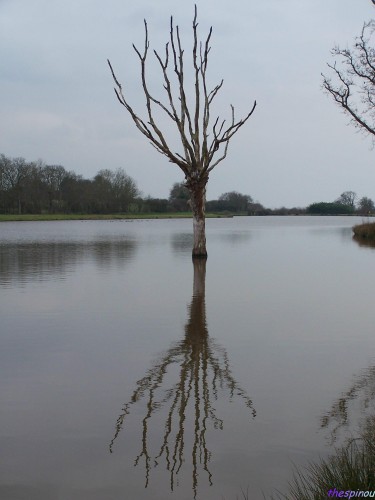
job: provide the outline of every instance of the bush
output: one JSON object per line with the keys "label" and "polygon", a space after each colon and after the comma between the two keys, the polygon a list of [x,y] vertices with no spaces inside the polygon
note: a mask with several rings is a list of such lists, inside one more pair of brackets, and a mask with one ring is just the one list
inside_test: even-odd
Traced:
{"label": "bush", "polygon": [[307,211],[308,214],[323,215],[350,215],[354,214],[354,208],[350,206],[335,202],[320,202],[318,203],[314,203],[308,206]]}

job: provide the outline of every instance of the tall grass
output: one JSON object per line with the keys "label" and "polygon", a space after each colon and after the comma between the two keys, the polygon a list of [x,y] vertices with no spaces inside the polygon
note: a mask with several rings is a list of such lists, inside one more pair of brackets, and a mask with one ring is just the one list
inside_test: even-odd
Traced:
{"label": "tall grass", "polygon": [[350,440],[346,445],[340,448],[330,457],[317,463],[311,463],[303,469],[296,468],[287,493],[277,492],[270,500],[323,500],[329,498],[327,493],[335,488],[339,491],[358,490],[375,490],[375,420],[372,416],[368,421],[365,430],[359,438]]}
{"label": "tall grass", "polygon": [[355,237],[360,239],[375,240],[375,223],[371,223],[367,222],[369,223],[365,223],[357,225],[353,227],[353,230]]}
{"label": "tall grass", "polygon": [[[289,483],[288,492],[277,491],[269,497],[264,496],[264,500],[301,500],[326,500],[330,498],[336,498],[336,495],[328,495],[329,491],[336,488],[337,492],[344,491],[375,491],[375,416],[367,418],[359,438],[351,439],[342,447],[335,449],[335,453],[326,459],[321,459],[318,463],[313,462],[302,468],[295,467],[292,479]],[[249,491],[241,490],[241,496],[236,495],[236,500],[252,500]]]}

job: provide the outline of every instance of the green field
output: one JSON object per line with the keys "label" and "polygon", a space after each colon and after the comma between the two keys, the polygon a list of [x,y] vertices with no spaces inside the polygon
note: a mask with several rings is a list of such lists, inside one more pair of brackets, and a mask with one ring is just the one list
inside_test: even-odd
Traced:
{"label": "green field", "polygon": [[[140,219],[160,219],[183,218],[192,218],[192,214],[189,212],[178,212],[174,213],[156,213],[134,214],[23,214],[19,215],[13,214],[0,214],[0,222],[29,221],[47,221],[70,220],[117,220]],[[205,215],[208,218],[223,218],[232,217],[232,214],[223,213],[221,214],[209,213]]]}

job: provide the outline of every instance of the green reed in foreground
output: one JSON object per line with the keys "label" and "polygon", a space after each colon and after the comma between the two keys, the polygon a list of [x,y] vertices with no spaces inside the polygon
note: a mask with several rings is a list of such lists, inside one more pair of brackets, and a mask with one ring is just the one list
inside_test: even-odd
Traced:
{"label": "green reed in foreground", "polygon": [[323,459],[316,463],[310,463],[307,467],[302,469],[296,468],[293,478],[289,484],[289,492],[285,493],[278,492],[270,499],[277,500],[324,500],[330,497],[327,492],[335,489],[339,491],[371,491],[375,490],[375,453],[374,430],[374,419],[372,418],[361,437],[357,439],[350,440],[347,445],[337,449],[335,454],[324,460]]}
{"label": "green reed in foreground", "polygon": [[[358,438],[348,440],[344,446],[335,449],[335,453],[327,458],[315,463],[311,463],[305,467],[295,467],[294,473],[287,492],[278,491],[269,497],[264,496],[264,500],[302,500],[325,500],[338,497],[340,492],[344,492],[342,498],[353,498],[374,497],[375,485],[375,416],[367,417],[362,431]],[[248,491],[241,490],[241,495],[236,495],[236,500],[250,500],[251,496]]]}

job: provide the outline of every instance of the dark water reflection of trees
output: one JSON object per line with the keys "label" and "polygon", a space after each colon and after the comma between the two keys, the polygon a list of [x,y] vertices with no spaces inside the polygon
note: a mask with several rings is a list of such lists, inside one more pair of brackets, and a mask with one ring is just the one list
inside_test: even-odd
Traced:
{"label": "dark water reflection of trees", "polygon": [[[178,474],[188,462],[186,448],[190,449],[192,477],[192,488],[195,499],[197,494],[198,480],[204,473],[212,486],[213,475],[210,469],[211,454],[208,439],[210,429],[223,430],[224,421],[218,416],[215,404],[222,393],[226,392],[232,402],[236,396],[240,398],[246,406],[250,419],[254,419],[256,414],[252,401],[236,381],[232,374],[226,350],[215,342],[209,335],[206,319],[205,290],[206,260],[194,260],[194,272],[193,293],[188,312],[188,319],[184,329],[184,338],[170,347],[137,383],[131,398],[124,406],[116,424],[115,433],[109,447],[114,452],[115,443],[133,406],[143,399],[145,404],[145,414],[141,421],[142,431],[142,439],[140,452],[136,458],[134,465],[139,465],[143,460],[145,469],[145,487],[149,484],[151,469],[163,462],[169,474],[171,491],[176,487]],[[154,454],[150,452],[150,442],[154,440],[152,430],[156,414],[164,410],[164,430]]]}
{"label": "dark water reflection of trees", "polygon": [[133,257],[137,246],[136,241],[127,239],[114,240],[80,241],[63,242],[59,241],[43,242],[7,243],[0,245],[0,286],[12,283],[24,283],[34,280],[38,281],[49,278],[52,276],[62,278],[86,260],[93,260],[99,268],[105,268],[112,266],[122,266]]}

